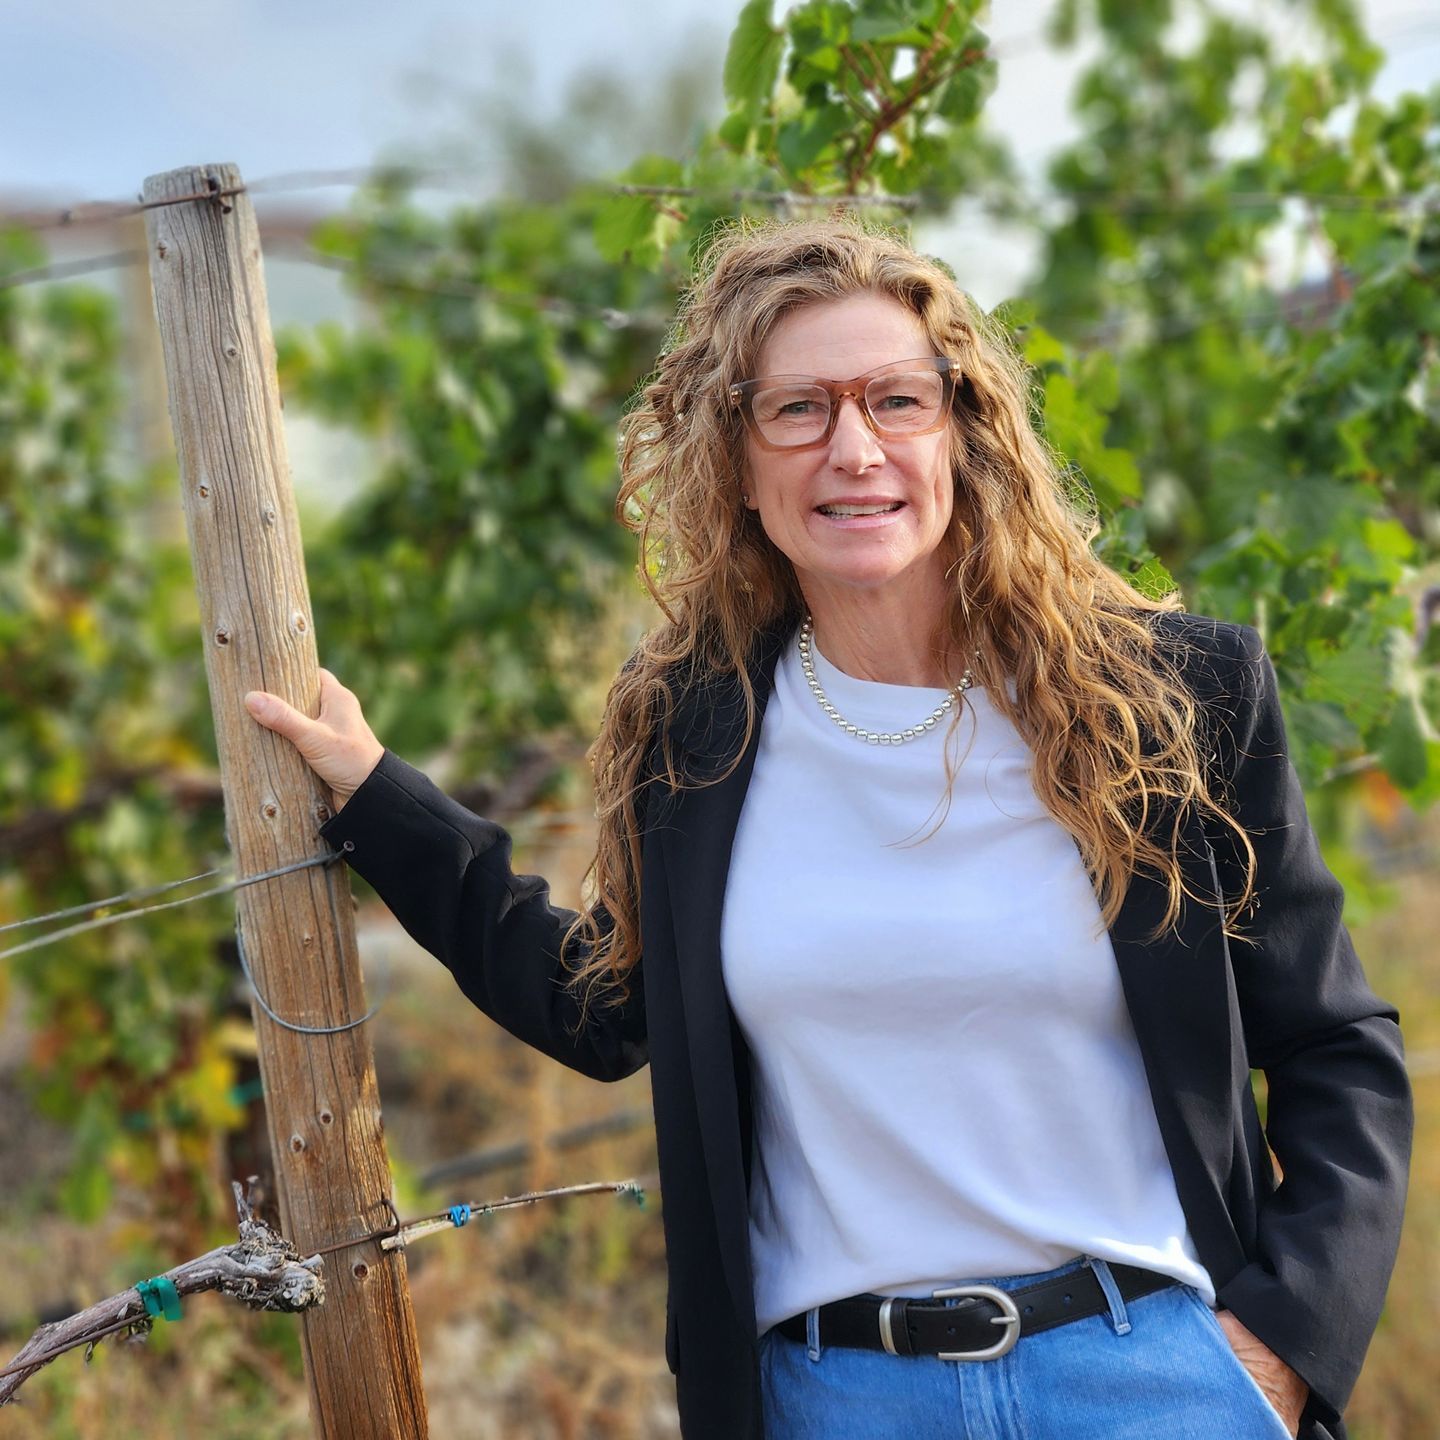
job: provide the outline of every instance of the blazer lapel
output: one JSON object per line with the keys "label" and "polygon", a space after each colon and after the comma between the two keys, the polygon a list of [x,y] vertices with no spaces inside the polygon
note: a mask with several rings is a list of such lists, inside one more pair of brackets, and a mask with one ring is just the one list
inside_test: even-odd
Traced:
{"label": "blazer lapel", "polygon": [[[1230,961],[1219,909],[1184,898],[1179,926],[1154,943],[1145,938],[1163,916],[1167,895],[1159,881],[1137,873],[1133,878],[1110,934],[1130,1018],[1137,1037],[1158,1122],[1188,1224],[1200,1258],[1219,1284],[1246,1263],[1226,1204],[1230,1169],[1237,1162],[1232,1131],[1232,1075],[1249,1076],[1248,1063],[1235,1049],[1243,1046],[1243,1032],[1228,973]],[[1189,846],[1205,870],[1202,883],[1215,881],[1209,845],[1197,823],[1190,831]]]}
{"label": "blazer lapel", "polygon": [[[748,665],[759,708],[753,733],[734,771],[721,782],[683,791],[669,803],[660,833],[675,931],[675,947],[700,1128],[723,1265],[742,1330],[754,1334],[753,1278],[750,1272],[745,1141],[741,1126],[740,1091],[748,1092],[750,1076],[737,1073],[748,1051],[732,1016],[724,986],[720,950],[722,912],[734,838],[757,754],[761,724],[780,650],[789,628],[763,633]],[[739,747],[745,724],[743,691],[737,678],[728,677],[683,700],[672,723],[671,740],[688,758],[691,774],[701,779],[721,771]]]}

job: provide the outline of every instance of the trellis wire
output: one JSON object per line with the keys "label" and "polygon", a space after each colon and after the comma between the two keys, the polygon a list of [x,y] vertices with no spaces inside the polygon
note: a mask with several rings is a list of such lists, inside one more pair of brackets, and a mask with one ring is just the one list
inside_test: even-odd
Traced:
{"label": "trellis wire", "polygon": [[[1425,192],[1371,196],[1337,193],[1238,191],[1176,197],[1166,192],[1059,191],[1020,200],[1022,205],[1073,205],[1082,209],[1111,209],[1126,212],[1176,212],[1186,209],[1250,209],[1297,202],[1328,209],[1384,211],[1410,209],[1423,214],[1440,210],[1440,196]],[[423,182],[465,173],[454,168],[414,166],[376,167],[372,169],[294,172],[248,182],[243,186],[148,202],[85,201],[42,216],[32,213],[0,218],[0,225],[35,231],[114,221],[153,208],[192,200],[221,199],[240,193],[274,193],[390,179]],[[600,187],[618,196],[713,200],[791,208],[823,207],[916,209],[926,200],[925,192],[820,194],[750,188],[712,189],[683,185],[646,185],[617,183]],[[125,251],[0,277],[0,289],[139,262],[143,252]],[[578,187],[584,191],[596,188],[592,181]]]}
{"label": "trellis wire", "polygon": [[[308,1035],[323,1035],[344,1033],[365,1023],[375,1015],[389,996],[391,982],[391,971],[387,958],[383,970],[384,983],[379,996],[366,1013],[352,1020],[331,1026],[312,1026],[286,1020],[273,1009],[262,992],[251,970],[245,948],[241,918],[237,909],[235,927],[235,936],[239,962],[257,1003],[272,1022],[291,1032]],[[339,918],[335,903],[333,875],[328,870],[324,878],[332,925],[332,934],[339,936],[341,932]],[[320,857],[322,863],[338,857],[339,852],[333,857]],[[347,853],[351,842],[345,842]]]}
{"label": "trellis wire", "polygon": [[397,271],[364,270],[347,258],[327,254],[308,245],[289,244],[279,241],[268,243],[267,253],[296,261],[359,276],[365,281],[381,288],[432,295],[443,298],[474,299],[544,311],[561,316],[597,318],[611,330],[638,328],[665,331],[674,317],[596,305],[530,292],[511,292],[460,278],[432,280],[407,276]]}
{"label": "trellis wire", "polygon": [[[330,865],[343,857],[340,851],[318,856],[248,876],[175,901],[140,907],[82,923],[0,951],[1,959],[43,947],[85,932],[114,924],[146,914],[169,909],[231,892],[261,881],[317,865]],[[188,884],[220,872],[211,870],[192,877],[143,890],[135,890],[107,899],[10,923],[0,929],[7,930],[35,924],[72,914],[100,909],[116,903]]]}
{"label": "trellis wire", "polygon": [[0,924],[0,933],[54,920],[68,918],[77,915],[86,914],[134,899],[142,899],[193,883],[220,873],[224,867],[217,867],[190,877],[132,890],[107,898],[74,906],[21,920]]}
{"label": "trellis wire", "polygon": [[[270,251],[285,258],[359,276],[363,282],[381,289],[459,299],[479,299],[560,315],[593,316],[612,329],[635,328],[666,330],[673,317],[583,304],[537,293],[504,291],[458,279],[437,282],[383,271],[363,271],[355,262],[306,247],[281,243],[270,245]],[[1169,339],[1202,329],[1213,320],[1229,320],[1234,328],[1247,331],[1312,318],[1308,312],[1324,308],[1319,299],[1242,315],[1217,308],[1197,315],[1170,316],[1151,328],[1154,334]],[[0,278],[0,290],[16,285],[66,278],[51,273],[52,266]],[[1114,336],[1119,320],[1096,325],[1078,335],[1077,342],[1106,341]],[[77,272],[86,273],[130,263],[139,252],[119,252]]]}
{"label": "trellis wire", "polygon": [[[223,866],[180,879],[132,889],[109,897],[72,906],[0,925],[0,933],[89,913],[134,900],[145,899],[222,873]],[[346,853],[343,848],[328,855],[318,856],[255,874],[186,898],[177,905],[211,897],[311,866],[332,864]],[[571,842],[568,836],[547,834],[542,827],[527,835],[519,824],[511,827],[512,839],[518,844],[542,845],[551,849]],[[547,824],[567,826],[594,821],[594,814],[580,811],[545,811],[543,818]],[[39,943],[48,943],[94,927],[77,926],[42,937],[40,942],[29,942],[24,946],[0,951],[0,958],[17,953],[23,948],[39,948]],[[145,913],[150,909],[169,908],[158,906],[133,910],[116,917],[108,917],[107,922]]]}
{"label": "trellis wire", "polygon": [[[71,937],[156,911],[170,909],[231,892],[248,885],[315,866],[332,866],[349,851],[348,841],[343,849],[325,855],[317,856],[252,875],[170,902],[138,907],[71,926],[0,951],[0,960],[55,944]],[[335,1026],[309,1026],[285,1019],[273,1008],[257,983],[246,951],[241,920],[237,911],[235,931],[238,961],[258,1005],[275,1024],[299,1034],[319,1035],[343,1033],[371,1020],[389,998],[393,983],[392,969],[387,959],[382,962],[380,994],[364,1015]],[[82,914],[167,892],[219,874],[222,866],[185,878],[134,889],[101,899],[0,925],[1,933]],[[340,929],[332,877],[326,873],[326,890],[333,930],[338,936]]]}
{"label": "trellis wire", "polygon": [[[0,959],[38,949],[86,932],[157,911],[170,909],[228,893],[258,882],[316,866],[331,866],[348,851],[344,850],[310,858],[256,874],[170,902],[139,907],[78,924],[0,951]],[[255,979],[245,949],[240,917],[237,911],[235,933],[239,963],[258,1005],[275,1024],[297,1033],[313,1035],[338,1034],[355,1028],[373,1018],[388,998],[392,981],[390,967],[387,961],[382,968],[383,983],[379,997],[362,1016],[335,1026],[308,1026],[284,1019],[270,1004]],[[201,880],[220,872],[217,868],[188,878],[133,890],[95,902],[71,907],[0,926],[2,932],[108,907],[131,899],[142,898]],[[332,877],[326,873],[326,891],[334,935],[341,933]]]}
{"label": "trellis wire", "polygon": [[[473,1211],[489,1216],[499,1209],[572,1195],[613,1192],[620,1200],[629,1195],[639,1208],[644,1208],[646,1188],[658,1188],[658,1176],[648,1175],[639,1180],[611,1182],[587,1182],[503,1198],[499,1201],[459,1203],[437,1214],[402,1222],[389,1198],[381,1201],[389,1211],[393,1222],[389,1227],[349,1240],[310,1250],[308,1256],[322,1256],[373,1241],[379,1243],[382,1250],[404,1249],[410,1241],[449,1229],[462,1228]],[[23,1361],[0,1370],[0,1378],[35,1371],[83,1344],[90,1347],[101,1339],[138,1325],[144,1325],[147,1317],[142,1315],[125,1317],[65,1347],[33,1355]],[[460,1211],[464,1213],[465,1220],[455,1218]]]}

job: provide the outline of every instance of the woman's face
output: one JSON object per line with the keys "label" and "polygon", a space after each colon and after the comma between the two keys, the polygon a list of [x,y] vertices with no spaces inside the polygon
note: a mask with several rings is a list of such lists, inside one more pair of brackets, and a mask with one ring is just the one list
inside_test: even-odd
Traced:
{"label": "woman's face", "polygon": [[[938,547],[952,516],[953,486],[949,460],[950,427],[923,436],[880,436],[870,429],[854,398],[843,399],[829,442],[814,448],[788,452],[765,451],[747,432],[748,506],[757,511],[769,540],[791,561],[812,612],[832,601],[848,604],[861,595],[930,600],[944,580]],[[843,381],[892,362],[931,356],[935,351],[916,315],[894,300],[869,292],[834,301],[815,302],[789,313],[771,332],[759,357],[755,376],[802,375]],[[819,508],[840,502],[875,504],[897,501],[900,508],[880,516],[833,518]]]}

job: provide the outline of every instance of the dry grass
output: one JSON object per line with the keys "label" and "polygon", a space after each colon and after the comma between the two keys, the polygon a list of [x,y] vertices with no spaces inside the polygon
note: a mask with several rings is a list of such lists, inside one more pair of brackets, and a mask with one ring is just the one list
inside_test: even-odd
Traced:
{"label": "dry grass", "polygon": [[1440,1063],[1440,957],[1434,940],[1440,933],[1440,893],[1433,856],[1440,855],[1440,815],[1431,814],[1422,829],[1427,863],[1396,879],[1397,904],[1352,932],[1373,987],[1399,1008],[1407,1053],[1411,1060],[1416,1109],[1415,1142],[1402,1243],[1381,1321],[1346,1418],[1354,1440],[1431,1440],[1440,1434]]}

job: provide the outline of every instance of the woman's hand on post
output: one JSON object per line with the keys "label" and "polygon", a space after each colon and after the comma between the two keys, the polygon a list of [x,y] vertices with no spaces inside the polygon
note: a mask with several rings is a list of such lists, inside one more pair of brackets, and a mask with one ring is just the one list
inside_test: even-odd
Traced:
{"label": "woman's hand on post", "polygon": [[324,668],[320,668],[320,714],[313,720],[269,692],[249,691],[244,698],[247,711],[259,723],[292,742],[308,765],[332,789],[337,813],[371,773],[383,755],[384,748],[366,722],[357,697]]}

